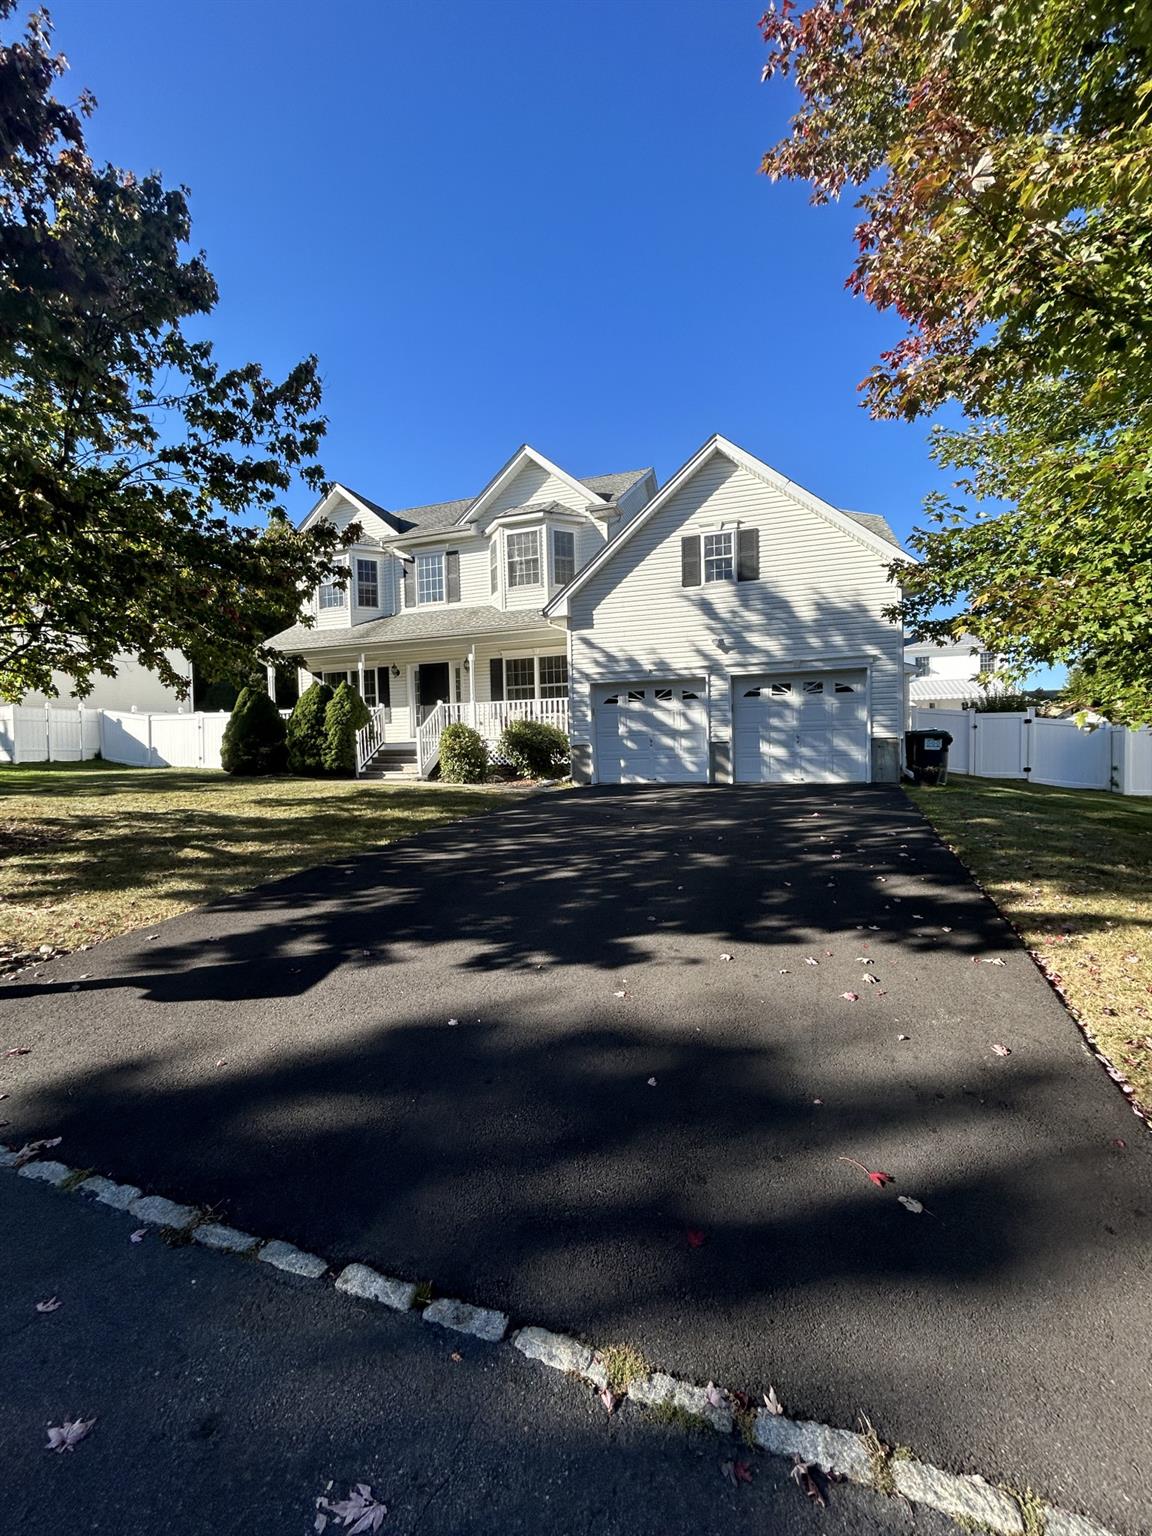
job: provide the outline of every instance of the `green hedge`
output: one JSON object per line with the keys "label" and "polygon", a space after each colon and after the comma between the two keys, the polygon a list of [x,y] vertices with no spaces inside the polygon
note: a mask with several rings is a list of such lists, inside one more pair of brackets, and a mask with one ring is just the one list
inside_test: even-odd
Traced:
{"label": "green hedge", "polygon": [[570,748],[568,738],[558,728],[539,721],[521,720],[509,722],[500,736],[499,748],[502,756],[521,777],[532,778],[558,777],[567,771],[570,763]]}
{"label": "green hedge", "polygon": [[439,747],[440,776],[443,781],[455,783],[475,783],[484,781],[488,770],[488,753],[485,741],[475,730],[461,723],[447,725],[441,732]]}

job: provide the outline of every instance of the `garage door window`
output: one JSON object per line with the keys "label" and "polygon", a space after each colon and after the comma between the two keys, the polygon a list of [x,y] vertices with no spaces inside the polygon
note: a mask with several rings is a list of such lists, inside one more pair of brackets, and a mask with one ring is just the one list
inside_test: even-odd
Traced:
{"label": "garage door window", "polygon": [[805,694],[822,694],[824,690],[824,685],[822,681],[806,681],[803,686]]}
{"label": "garage door window", "polygon": [[835,693],[850,693],[855,692],[854,686],[838,682],[835,685]]}
{"label": "garage door window", "polygon": [[772,696],[782,696],[791,693],[791,684],[787,683],[773,683],[771,686],[771,692]]}

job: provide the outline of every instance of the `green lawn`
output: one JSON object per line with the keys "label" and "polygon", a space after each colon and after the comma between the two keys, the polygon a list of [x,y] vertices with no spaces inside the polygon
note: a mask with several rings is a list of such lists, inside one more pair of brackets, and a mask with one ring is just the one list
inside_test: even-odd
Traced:
{"label": "green lawn", "polygon": [[210,899],[508,803],[512,796],[497,789],[276,778],[238,779],[216,772],[175,769],[135,769],[95,762],[0,767],[0,965],[8,952],[26,952],[44,944],[70,949],[166,919]]}
{"label": "green lawn", "polygon": [[1061,988],[1099,1048],[1134,1087],[1134,1098],[1148,1114],[1152,1107],[1152,800],[1098,792],[1066,790],[1012,782],[959,777],[943,788],[920,786],[907,791],[979,880]]}

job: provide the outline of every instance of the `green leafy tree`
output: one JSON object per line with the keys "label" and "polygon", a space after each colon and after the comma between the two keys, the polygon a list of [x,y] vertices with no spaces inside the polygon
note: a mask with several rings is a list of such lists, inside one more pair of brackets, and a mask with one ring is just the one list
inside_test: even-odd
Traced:
{"label": "green leafy tree", "polygon": [[285,769],[287,756],[285,722],[264,688],[254,685],[243,688],[233,709],[222,739],[221,760],[223,769],[230,774],[248,776],[282,773]]}
{"label": "green leafy tree", "polygon": [[288,721],[286,733],[288,769],[292,774],[318,776],[324,773],[324,753],[326,741],[326,712],[334,691],[327,685],[317,680],[299,698]]}
{"label": "green leafy tree", "polygon": [[462,723],[452,723],[442,729],[439,747],[440,776],[443,781],[455,783],[476,783],[485,781],[488,769],[488,752],[486,742],[477,731]]}
{"label": "green leafy tree", "polygon": [[[52,671],[65,673],[79,696],[121,651],[130,654],[184,693],[189,682],[172,668],[164,651],[179,648],[210,676],[242,676],[256,660],[270,658],[263,639],[333,567],[333,555],[359,530],[292,529],[281,501],[297,477],[316,490],[324,480],[316,455],[325,426],[315,358],[307,358],[277,382],[254,363],[222,369],[208,340],[189,338],[185,323],[212,313],[218,290],[203,256],[188,250],[191,228],[186,193],[111,166],[95,167],[84,148],[83,118],[94,106],[87,96],[73,110],[53,95],[66,63],[51,52],[48,19],[39,13],[16,38],[0,37],[0,569],[0,698],[18,698],[31,689],[53,692]],[[0,0],[0,25],[11,20],[14,0]]]}
{"label": "green leafy tree", "polygon": [[346,680],[339,685],[326,708],[324,720],[324,744],[322,754],[323,767],[331,774],[348,776],[356,772],[356,734],[369,721],[372,715],[360,695]]}
{"label": "green leafy tree", "polygon": [[959,406],[958,424],[935,427],[932,453],[954,475],[953,493],[929,498],[929,525],[910,539],[923,564],[899,571],[903,599],[890,610],[928,637],[948,638],[972,631],[1004,658],[1004,679],[1016,682],[1038,663],[1068,662],[1092,676],[1094,697],[1117,719],[1152,721],[1152,11],[1143,0],[877,0],[819,0],[801,13],[787,0],[761,18],[769,52],[765,76],[791,76],[800,95],[790,134],[764,158],[768,175],[807,179],[818,204],[859,188],[858,248],[848,287],[906,327],[863,384],[873,414],[909,420]]}

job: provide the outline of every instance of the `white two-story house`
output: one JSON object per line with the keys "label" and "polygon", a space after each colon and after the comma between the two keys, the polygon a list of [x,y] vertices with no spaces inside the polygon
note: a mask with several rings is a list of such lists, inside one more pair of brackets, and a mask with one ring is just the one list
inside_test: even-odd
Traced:
{"label": "white two-story house", "polygon": [[905,659],[909,669],[908,694],[910,709],[925,708],[950,709],[977,708],[995,688],[994,684],[979,681],[982,674],[987,679],[997,668],[997,656],[984,648],[977,637],[967,634],[945,645],[932,640],[914,641],[905,646]]}
{"label": "white two-story house", "polygon": [[336,484],[308,516],[361,527],[360,543],[348,550],[350,585],[322,588],[311,600],[312,627],[300,623],[271,640],[278,651],[301,658],[302,679],[352,680],[374,712],[360,739],[364,768],[385,763],[424,775],[435,771],[440,730],[452,720],[470,722],[492,743],[510,717],[550,719],[571,736],[574,778],[595,783],[862,782],[899,778],[904,708],[903,632],[882,612],[898,597],[891,576],[906,556],[882,517],[834,508],[722,437],[712,437],[660,490],[650,469],[579,480],[529,447],[521,448],[476,497],[396,512]]}
{"label": "white two-story house", "polygon": [[377,762],[426,774],[434,768],[440,728],[449,719],[469,718],[493,742],[509,718],[538,717],[568,731],[569,672],[566,627],[544,616],[543,608],[656,492],[655,474],[648,468],[579,480],[526,445],[518,450],[476,497],[393,511],[337,482],[303,522],[324,518],[340,529],[359,524],[361,540],[346,551],[350,581],[319,588],[305,608],[313,627],[300,623],[271,639],[278,651],[302,658],[301,687],[318,677],[334,686],[347,678],[377,714],[368,744]]}

